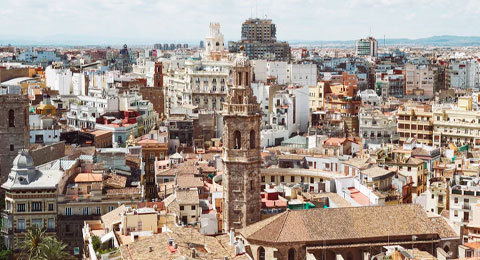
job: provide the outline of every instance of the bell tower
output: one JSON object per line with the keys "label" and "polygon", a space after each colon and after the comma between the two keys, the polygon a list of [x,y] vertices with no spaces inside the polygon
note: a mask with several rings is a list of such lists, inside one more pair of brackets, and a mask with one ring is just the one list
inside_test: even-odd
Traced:
{"label": "bell tower", "polygon": [[233,68],[234,78],[234,83],[227,96],[227,100],[223,105],[223,119],[224,125],[223,148],[222,158],[224,166],[223,180],[222,180],[224,200],[223,215],[224,229],[227,233],[231,228],[239,229],[261,220],[260,174],[260,125],[261,113],[260,106],[257,102],[250,85],[252,74],[252,68],[248,58],[241,54],[235,59]]}

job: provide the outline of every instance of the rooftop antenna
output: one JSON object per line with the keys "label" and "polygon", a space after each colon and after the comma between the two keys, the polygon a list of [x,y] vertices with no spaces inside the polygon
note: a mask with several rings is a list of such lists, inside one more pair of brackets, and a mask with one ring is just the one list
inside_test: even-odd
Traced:
{"label": "rooftop antenna", "polygon": [[258,18],[258,0],[256,0],[256,6],[255,4],[256,11],[255,18]]}

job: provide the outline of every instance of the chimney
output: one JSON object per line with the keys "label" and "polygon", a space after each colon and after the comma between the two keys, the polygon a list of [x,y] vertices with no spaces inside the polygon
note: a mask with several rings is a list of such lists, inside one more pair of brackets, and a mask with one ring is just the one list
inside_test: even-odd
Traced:
{"label": "chimney", "polygon": [[235,241],[235,233],[233,228],[231,228],[229,234],[229,243],[230,245],[234,245]]}

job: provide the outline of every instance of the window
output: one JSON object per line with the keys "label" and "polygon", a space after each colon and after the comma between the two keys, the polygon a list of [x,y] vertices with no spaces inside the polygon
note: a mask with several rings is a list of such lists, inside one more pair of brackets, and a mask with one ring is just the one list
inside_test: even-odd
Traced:
{"label": "window", "polygon": [[195,204],[194,206],[193,204],[191,207],[191,210],[195,210],[196,208]]}
{"label": "window", "polygon": [[234,132],[233,141],[235,142],[233,143],[234,149],[240,149],[241,147],[241,135],[240,130],[239,132],[238,130]]}
{"label": "window", "polygon": [[15,127],[15,113],[13,109],[10,109],[8,113],[8,121],[9,127]]}
{"label": "window", "polygon": [[254,149],[256,147],[255,138],[255,132],[256,131],[252,130],[250,132],[250,149]]}
{"label": "window", "polygon": [[21,232],[24,231],[25,231],[25,220],[23,219],[18,219],[17,224],[17,231]]}
{"label": "window", "polygon": [[49,218],[48,221],[47,229],[52,231],[53,230],[55,229],[55,220],[53,218]]}
{"label": "window", "polygon": [[108,208],[108,212],[109,212],[115,209],[115,206],[109,206]]}
{"label": "window", "polygon": [[288,252],[288,260],[295,260],[295,250],[294,248],[290,248]]}
{"label": "window", "polygon": [[26,206],[25,208],[25,204],[21,203],[23,204],[17,204],[17,212],[25,212]]}
{"label": "window", "polygon": [[31,211],[36,212],[42,211],[42,203],[40,202],[32,202],[31,206],[31,208],[32,206]]}
{"label": "window", "polygon": [[41,219],[33,219],[32,222],[32,226],[36,226],[40,228],[44,227],[43,226],[43,220]]}
{"label": "window", "polygon": [[250,181],[250,190],[253,191],[253,181]]}
{"label": "window", "polygon": [[257,259],[260,260],[265,260],[265,249],[263,247],[259,247],[258,250],[258,254],[257,252],[258,256]]}
{"label": "window", "polygon": [[54,211],[54,204],[50,203],[48,205],[48,210],[50,211]]}
{"label": "window", "polygon": [[280,176],[280,182],[284,182],[284,176]]}
{"label": "window", "polygon": [[84,207],[83,210],[83,215],[85,216],[89,215],[89,208],[88,207]]}
{"label": "window", "polygon": [[261,176],[261,182],[265,182],[265,176]]}
{"label": "window", "polygon": [[275,182],[275,176],[271,176],[271,182]]}
{"label": "window", "polygon": [[10,151],[14,151],[14,145],[12,144],[10,144]]}
{"label": "window", "polygon": [[454,203],[457,204],[458,204],[458,197],[455,197],[454,199]]}
{"label": "window", "polygon": [[295,182],[295,176],[291,176],[291,182]]}
{"label": "window", "polygon": [[68,208],[70,207],[66,208],[65,209],[65,215],[67,216],[71,216],[72,214],[72,208]]}
{"label": "window", "polygon": [[454,217],[458,217],[458,211],[456,209],[454,212]]}
{"label": "window", "polygon": [[98,207],[96,209],[96,215],[101,215],[101,209],[102,208]]}
{"label": "window", "polygon": [[184,206],[180,206],[180,210],[184,211],[182,210],[184,210]]}

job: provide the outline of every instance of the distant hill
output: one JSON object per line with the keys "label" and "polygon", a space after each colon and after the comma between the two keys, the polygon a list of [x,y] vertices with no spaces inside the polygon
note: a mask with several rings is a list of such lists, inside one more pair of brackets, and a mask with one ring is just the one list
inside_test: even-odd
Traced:
{"label": "distant hill", "polygon": [[[476,46],[480,46],[480,36],[458,36],[444,35],[442,36],[435,36],[424,38],[415,39],[399,38],[390,38],[385,39],[377,38],[379,46],[383,46],[384,44],[388,46],[420,46],[453,47]],[[290,45],[298,45],[321,46],[354,47],[354,40],[349,41],[290,41]]]}

